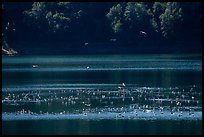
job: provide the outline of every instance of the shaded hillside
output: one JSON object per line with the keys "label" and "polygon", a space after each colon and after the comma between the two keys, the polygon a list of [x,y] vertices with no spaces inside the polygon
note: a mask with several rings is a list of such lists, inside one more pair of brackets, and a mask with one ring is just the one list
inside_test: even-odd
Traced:
{"label": "shaded hillside", "polygon": [[[10,2],[8,3],[4,2],[2,7],[3,19],[3,29],[2,33],[9,47],[16,50],[21,54],[89,54],[100,53],[104,54],[115,53],[201,53],[202,45],[202,3],[200,2]],[[2,50],[4,54],[7,51]],[[6,49],[4,46],[2,49]]]}

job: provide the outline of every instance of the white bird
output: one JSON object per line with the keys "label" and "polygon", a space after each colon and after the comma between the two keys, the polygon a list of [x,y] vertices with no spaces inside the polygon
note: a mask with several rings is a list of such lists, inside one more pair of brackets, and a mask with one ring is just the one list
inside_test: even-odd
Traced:
{"label": "white bird", "polygon": [[121,86],[118,86],[118,89],[124,89],[125,88],[125,84],[123,82]]}
{"label": "white bird", "polygon": [[38,68],[38,65],[32,65],[33,68]]}
{"label": "white bird", "polygon": [[88,43],[87,41],[84,45],[86,45],[84,46],[88,45]]}
{"label": "white bird", "polygon": [[143,31],[140,31],[140,33],[147,35],[147,33]]}

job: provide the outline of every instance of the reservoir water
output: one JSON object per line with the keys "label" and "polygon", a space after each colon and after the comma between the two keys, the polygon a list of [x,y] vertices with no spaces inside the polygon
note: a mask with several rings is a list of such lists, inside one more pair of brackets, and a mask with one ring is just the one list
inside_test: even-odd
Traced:
{"label": "reservoir water", "polygon": [[162,55],[78,55],[56,56],[2,56],[2,133],[5,134],[91,134],[188,134],[202,134],[202,56],[199,54],[181,54],[170,55],[164,54]]}

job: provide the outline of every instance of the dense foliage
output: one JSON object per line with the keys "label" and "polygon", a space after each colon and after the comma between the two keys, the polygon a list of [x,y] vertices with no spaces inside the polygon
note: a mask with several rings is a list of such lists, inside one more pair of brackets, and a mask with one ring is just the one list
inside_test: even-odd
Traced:
{"label": "dense foliage", "polygon": [[96,42],[114,42],[127,43],[130,45],[136,45],[141,42],[146,41],[159,41],[163,40],[180,41],[197,41],[201,40],[201,35],[202,31],[201,27],[202,13],[202,4],[198,2],[32,2],[20,2],[16,3],[12,2],[10,3],[3,3],[2,7],[3,15],[3,30],[2,35],[6,42],[9,44],[25,42],[32,42],[36,41],[41,42],[52,41],[73,43]]}

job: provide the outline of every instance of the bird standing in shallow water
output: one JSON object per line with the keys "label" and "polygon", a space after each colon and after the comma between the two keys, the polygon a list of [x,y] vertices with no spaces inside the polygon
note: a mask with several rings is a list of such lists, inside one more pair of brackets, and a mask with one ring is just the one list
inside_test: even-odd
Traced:
{"label": "bird standing in shallow water", "polygon": [[125,84],[123,82],[121,86],[118,86],[119,91],[120,90],[125,88]]}
{"label": "bird standing in shallow water", "polygon": [[121,86],[118,86],[119,93],[120,92],[121,92],[123,97],[123,101],[124,101],[125,93],[125,87],[126,87],[124,83],[123,82]]}
{"label": "bird standing in shallow water", "polygon": [[32,67],[34,68],[38,68],[38,65],[37,64],[33,64]]}

